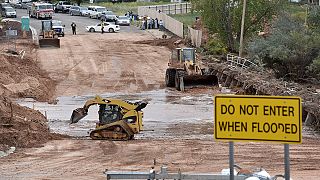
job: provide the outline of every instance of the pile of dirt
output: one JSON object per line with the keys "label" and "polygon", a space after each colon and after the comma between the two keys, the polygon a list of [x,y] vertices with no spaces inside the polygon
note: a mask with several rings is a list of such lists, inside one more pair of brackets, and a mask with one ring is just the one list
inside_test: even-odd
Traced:
{"label": "pile of dirt", "polygon": [[13,98],[31,97],[39,101],[50,101],[54,94],[56,83],[43,71],[39,67],[36,61],[34,45],[24,44],[18,44],[18,47],[22,47],[25,52],[23,56],[19,52],[14,53],[11,51],[1,51],[0,54],[0,128],[0,143],[1,147],[13,146],[18,147],[29,147],[38,146],[46,142],[51,139],[56,139],[61,137],[60,135],[52,134],[50,133],[46,118],[40,112],[24,107],[20,106],[12,101]]}
{"label": "pile of dirt", "polygon": [[172,38],[164,39],[160,39],[146,40],[133,42],[136,44],[146,44],[154,46],[162,46],[166,47],[170,49],[174,49],[178,47],[179,44],[184,44],[184,42],[181,38],[177,37],[170,37]]}

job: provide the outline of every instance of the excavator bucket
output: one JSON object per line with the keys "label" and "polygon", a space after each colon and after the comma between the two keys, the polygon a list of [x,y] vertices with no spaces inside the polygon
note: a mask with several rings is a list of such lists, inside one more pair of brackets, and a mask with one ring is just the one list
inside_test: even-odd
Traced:
{"label": "excavator bucket", "polygon": [[74,110],[71,116],[70,121],[71,125],[73,123],[76,123],[87,115],[87,111],[83,108],[78,108]]}
{"label": "excavator bucket", "polygon": [[44,39],[39,39],[39,46],[42,47],[55,47],[60,48],[60,39],[56,38],[42,38]]}
{"label": "excavator bucket", "polygon": [[213,86],[218,85],[218,80],[217,76],[213,75],[188,75],[186,76],[185,76],[181,79],[180,80],[179,84],[177,88],[179,90],[183,91],[188,87],[205,86]]}

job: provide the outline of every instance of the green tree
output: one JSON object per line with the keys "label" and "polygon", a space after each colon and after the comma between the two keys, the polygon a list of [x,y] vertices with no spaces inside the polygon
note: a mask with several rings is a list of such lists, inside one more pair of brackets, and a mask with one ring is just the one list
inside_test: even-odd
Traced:
{"label": "green tree", "polygon": [[[195,9],[201,12],[202,18],[206,26],[209,30],[211,34],[218,34],[219,37],[227,46],[230,52],[235,52],[238,50],[238,43],[240,39],[241,27],[241,20],[243,5],[243,0],[192,0]],[[272,15],[275,15],[281,7],[284,1],[280,0],[247,0],[247,9],[245,19],[244,37],[248,39],[254,34],[256,34],[259,30],[263,30],[263,24],[272,18]]]}
{"label": "green tree", "polygon": [[320,38],[319,34],[304,26],[304,22],[299,21],[288,14],[283,13],[274,23],[270,34],[267,38],[258,37],[248,44],[248,52],[251,59],[261,62],[270,68],[274,70],[278,78],[283,78],[298,81],[311,77],[319,78],[320,68]]}

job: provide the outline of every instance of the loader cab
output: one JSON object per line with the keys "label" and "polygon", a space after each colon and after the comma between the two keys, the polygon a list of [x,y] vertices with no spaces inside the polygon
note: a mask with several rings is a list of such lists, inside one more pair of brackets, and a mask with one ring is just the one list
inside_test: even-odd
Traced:
{"label": "loader cab", "polygon": [[99,107],[99,122],[101,125],[106,124],[107,124],[118,121],[122,119],[121,107],[117,105],[112,105],[100,104]]}
{"label": "loader cab", "polygon": [[185,62],[187,61],[195,63],[195,49],[193,48],[184,48],[180,50],[180,56],[181,62]]}
{"label": "loader cab", "polygon": [[172,62],[175,63],[183,63],[187,61],[189,61],[195,63],[195,49],[193,48],[176,48],[176,49],[172,51],[171,58]]}

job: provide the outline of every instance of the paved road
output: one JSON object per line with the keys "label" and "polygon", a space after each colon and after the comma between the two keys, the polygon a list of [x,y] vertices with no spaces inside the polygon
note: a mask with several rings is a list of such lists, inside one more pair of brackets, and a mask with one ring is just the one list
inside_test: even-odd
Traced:
{"label": "paved road", "polygon": [[[71,16],[68,14],[58,13],[54,13],[53,19],[62,21],[62,23],[66,26],[65,31],[66,35],[71,34],[72,34],[71,29],[71,23],[74,22],[77,24],[77,33],[87,33],[85,27],[89,25],[93,25],[100,22],[100,20],[95,19],[91,19],[88,17],[75,16]],[[39,32],[41,28],[41,20],[39,20],[35,18],[30,18],[30,25],[36,29]],[[16,9],[17,13],[17,20],[21,20],[21,17],[24,16],[28,16],[27,11],[26,9]],[[139,31],[136,27],[130,26],[121,26],[121,31],[124,32],[130,32],[134,31],[135,32]]]}

